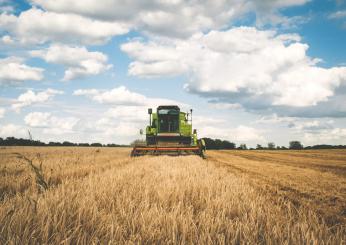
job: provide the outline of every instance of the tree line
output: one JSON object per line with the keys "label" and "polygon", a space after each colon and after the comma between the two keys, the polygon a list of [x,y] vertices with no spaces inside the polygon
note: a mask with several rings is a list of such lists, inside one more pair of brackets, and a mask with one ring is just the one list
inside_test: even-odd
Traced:
{"label": "tree line", "polygon": [[[260,145],[262,144],[257,144],[255,148],[248,148],[246,144],[241,144],[238,146],[234,143],[227,140],[216,139],[206,138],[202,138],[205,142],[207,149],[212,150],[229,150],[233,149],[246,150],[286,150],[291,149],[295,150],[312,149],[346,149],[346,145],[330,145],[324,144],[309,146],[305,146],[299,141],[290,141],[288,147],[282,146],[276,146],[274,142],[270,142],[265,146]],[[92,147],[128,147],[129,145],[118,144],[86,143],[73,143],[68,141],[58,142],[53,142],[45,143],[38,140],[27,139],[11,137],[4,138],[0,138],[0,146],[69,146]]]}
{"label": "tree line", "polygon": [[111,144],[91,143],[73,143],[68,141],[58,142],[53,142],[45,143],[38,140],[24,139],[22,138],[8,137],[4,139],[0,137],[0,146],[70,146],[91,147],[125,147],[129,145]]}
{"label": "tree line", "polygon": [[346,149],[346,145],[330,145],[324,144],[309,146],[304,147],[302,143],[299,141],[290,141],[288,147],[284,146],[276,146],[274,142],[270,142],[265,146],[260,145],[262,144],[257,144],[255,148],[248,148],[246,144],[240,144],[238,147],[235,143],[225,140],[206,138],[202,138],[205,142],[206,146],[207,149],[214,150],[230,149],[247,150],[247,149],[252,150],[286,150],[290,149],[293,150],[314,149]]}

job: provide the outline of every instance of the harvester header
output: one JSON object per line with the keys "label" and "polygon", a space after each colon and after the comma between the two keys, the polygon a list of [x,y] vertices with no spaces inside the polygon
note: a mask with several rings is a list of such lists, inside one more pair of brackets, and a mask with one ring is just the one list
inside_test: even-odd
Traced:
{"label": "harvester header", "polygon": [[[135,144],[130,156],[155,155],[198,155],[204,158],[205,144],[203,139],[197,139],[197,130],[192,128],[192,110],[191,108],[190,113],[182,112],[178,106],[174,105],[162,105],[157,108],[155,113],[151,108],[148,109],[149,119],[149,124],[145,130],[146,139],[144,143],[140,144]],[[140,134],[143,134],[142,129]]]}

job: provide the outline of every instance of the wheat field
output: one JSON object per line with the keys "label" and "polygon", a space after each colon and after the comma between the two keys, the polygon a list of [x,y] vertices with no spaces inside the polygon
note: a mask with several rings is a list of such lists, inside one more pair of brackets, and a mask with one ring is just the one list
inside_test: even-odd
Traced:
{"label": "wheat field", "polygon": [[0,244],[196,244],[346,244],[346,150],[282,151],[207,151],[207,160],[195,156],[173,157],[166,156],[129,158],[130,148],[28,147],[5,147],[0,150]]}

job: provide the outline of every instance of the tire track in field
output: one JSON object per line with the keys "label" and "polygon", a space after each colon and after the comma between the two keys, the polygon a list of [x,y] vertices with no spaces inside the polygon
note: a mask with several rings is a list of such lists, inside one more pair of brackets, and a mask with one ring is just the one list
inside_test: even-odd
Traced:
{"label": "tire track in field", "polygon": [[[323,172],[329,172],[339,176],[346,177],[346,168],[345,166],[341,166],[329,164],[323,164],[315,163],[311,162],[315,159],[305,156],[297,156],[299,159],[300,157],[299,161],[294,162],[286,160],[277,156],[270,156],[259,153],[248,154],[235,152],[232,152],[232,155],[236,156],[250,160],[257,161],[265,161],[272,162],[276,164],[286,165],[305,169],[314,169]],[[228,153],[220,152],[220,154],[226,154]]]}
{"label": "tire track in field", "polygon": [[[235,165],[229,160],[225,160],[221,159],[216,156],[208,156],[208,162],[214,165],[214,166],[223,168],[232,173],[240,174],[246,176],[250,184],[260,191],[270,196],[272,201],[275,203],[279,200],[289,201],[298,211],[301,206],[311,209],[322,217],[330,227],[341,226],[346,225],[346,206],[344,202],[337,198],[325,198],[311,193],[303,192],[296,188],[283,184],[269,176],[264,175],[256,171],[252,171]],[[241,156],[237,156],[235,157],[242,158]]]}

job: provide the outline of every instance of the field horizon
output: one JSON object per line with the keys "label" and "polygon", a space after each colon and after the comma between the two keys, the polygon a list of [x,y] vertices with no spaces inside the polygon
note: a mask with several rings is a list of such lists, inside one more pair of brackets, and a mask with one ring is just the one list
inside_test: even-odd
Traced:
{"label": "field horizon", "polygon": [[346,239],[346,150],[333,150],[275,151],[265,150],[257,151],[233,150],[207,151],[205,160],[197,156],[182,156],[178,157],[160,156],[130,157],[130,148],[36,147],[1,147],[0,152],[0,244],[21,244],[25,243],[44,244],[108,243],[113,244],[123,243],[206,244],[344,244]]}

